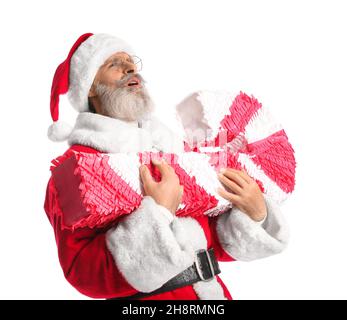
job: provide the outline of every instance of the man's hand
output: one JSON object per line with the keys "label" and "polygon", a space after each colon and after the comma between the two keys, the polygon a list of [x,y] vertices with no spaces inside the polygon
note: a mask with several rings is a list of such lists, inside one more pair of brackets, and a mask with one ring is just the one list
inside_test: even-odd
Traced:
{"label": "man's hand", "polygon": [[173,168],[163,161],[152,160],[153,164],[158,168],[161,174],[161,180],[159,183],[155,182],[148,168],[144,165],[140,166],[140,174],[144,189],[145,195],[151,196],[158,204],[165,207],[174,215],[181,201],[183,193],[183,186],[180,185],[178,176],[176,174]]}
{"label": "man's hand", "polygon": [[242,171],[228,168],[221,171],[218,175],[219,180],[225,185],[228,191],[221,188],[218,189],[218,192],[222,197],[231,202],[242,211],[248,215],[252,219],[256,221],[260,221],[264,219],[267,213],[265,200],[263,194],[258,185],[243,169]]}

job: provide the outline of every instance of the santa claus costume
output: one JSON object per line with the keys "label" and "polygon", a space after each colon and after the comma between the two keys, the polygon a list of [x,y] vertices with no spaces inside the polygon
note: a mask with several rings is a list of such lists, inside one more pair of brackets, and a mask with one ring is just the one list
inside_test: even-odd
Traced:
{"label": "santa claus costume", "polygon": [[[232,299],[230,293],[218,274],[218,262],[249,261],[280,253],[288,243],[288,228],[278,203],[264,193],[268,215],[262,222],[256,222],[236,207],[226,210],[223,214],[213,215],[204,214],[208,200],[194,207],[194,214],[190,214],[188,205],[183,214],[175,216],[148,196],[140,196],[137,206],[124,205],[125,198],[114,199],[114,203],[129,209],[127,214],[115,215],[111,203],[111,211],[105,213],[105,202],[97,200],[106,198],[99,192],[86,196],[88,190],[81,190],[81,176],[76,175],[76,155],[87,157],[107,158],[109,165],[112,155],[125,154],[129,159],[117,167],[116,173],[120,178],[122,172],[126,175],[128,169],[134,172],[139,168],[138,153],[157,152],[176,154],[183,152],[183,146],[173,133],[157,119],[150,115],[141,122],[127,122],[93,113],[88,111],[88,92],[98,69],[106,59],[116,52],[123,51],[133,55],[133,49],[121,39],[104,34],[85,34],[76,41],[67,58],[57,69],[53,81],[51,97],[51,112],[54,123],[49,130],[49,137],[56,141],[68,140],[69,148],[65,153],[53,161],[52,174],[47,186],[44,208],[54,231],[61,266],[67,281],[81,293],[94,298],[124,298],[160,300],[167,299],[203,300]],[[195,273],[198,253],[214,252],[212,256],[207,255],[211,268],[211,276],[176,287],[164,286],[171,280],[195,266]],[[59,95],[66,93],[73,107],[80,112],[73,128],[58,122]],[[128,192],[136,191],[134,186],[128,182]],[[94,206],[86,205],[85,198],[91,200]]]}

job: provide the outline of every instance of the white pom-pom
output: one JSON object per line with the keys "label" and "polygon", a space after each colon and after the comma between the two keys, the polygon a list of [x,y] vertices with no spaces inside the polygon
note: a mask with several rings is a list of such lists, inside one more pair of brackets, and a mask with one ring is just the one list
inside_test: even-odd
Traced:
{"label": "white pom-pom", "polygon": [[73,127],[67,123],[62,121],[56,121],[51,125],[49,126],[47,134],[48,137],[51,141],[58,142],[62,141],[67,140],[70,135],[72,131]]}

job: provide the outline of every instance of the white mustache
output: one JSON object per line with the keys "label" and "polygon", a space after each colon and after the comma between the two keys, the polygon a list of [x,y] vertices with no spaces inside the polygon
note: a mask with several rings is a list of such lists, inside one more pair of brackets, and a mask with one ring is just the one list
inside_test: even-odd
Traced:
{"label": "white mustache", "polygon": [[119,87],[123,87],[132,77],[136,76],[143,84],[146,83],[146,82],[142,76],[138,73],[134,74],[135,73],[129,73],[121,79],[120,80],[116,80],[115,82],[118,88]]}

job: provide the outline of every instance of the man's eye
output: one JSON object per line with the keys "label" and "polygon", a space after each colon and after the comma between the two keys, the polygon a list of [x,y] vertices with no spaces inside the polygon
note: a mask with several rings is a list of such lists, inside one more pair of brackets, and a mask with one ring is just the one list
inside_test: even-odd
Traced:
{"label": "man's eye", "polygon": [[[109,67],[111,67],[109,68],[116,66],[118,66],[122,63],[119,61],[115,61],[111,63]],[[134,63],[133,59],[129,58],[126,60],[128,63]]]}

